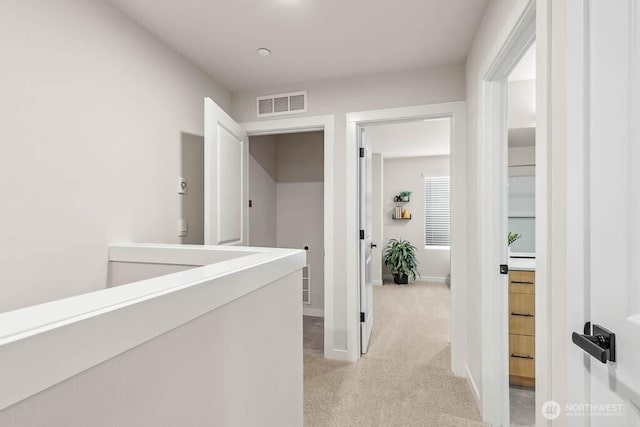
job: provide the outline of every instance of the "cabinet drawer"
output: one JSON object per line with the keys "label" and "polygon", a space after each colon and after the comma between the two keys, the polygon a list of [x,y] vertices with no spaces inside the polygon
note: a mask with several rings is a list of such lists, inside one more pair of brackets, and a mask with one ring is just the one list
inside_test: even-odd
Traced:
{"label": "cabinet drawer", "polygon": [[509,352],[510,356],[514,356],[529,357],[535,358],[535,337],[533,336],[524,335],[510,334],[509,339]]}
{"label": "cabinet drawer", "polygon": [[531,271],[513,271],[509,273],[509,293],[514,293],[535,294],[535,272]]}
{"label": "cabinet drawer", "polygon": [[535,331],[535,317],[530,315],[516,315],[510,314],[509,319],[509,331],[511,334],[528,335],[534,335]]}
{"label": "cabinet drawer", "polygon": [[525,358],[519,357],[515,357],[511,356],[509,364],[509,371],[510,375],[522,377],[535,378],[535,363],[534,359]]}
{"label": "cabinet drawer", "polygon": [[535,315],[535,298],[534,294],[516,293],[510,293],[509,298],[509,310],[510,314],[520,314]]}

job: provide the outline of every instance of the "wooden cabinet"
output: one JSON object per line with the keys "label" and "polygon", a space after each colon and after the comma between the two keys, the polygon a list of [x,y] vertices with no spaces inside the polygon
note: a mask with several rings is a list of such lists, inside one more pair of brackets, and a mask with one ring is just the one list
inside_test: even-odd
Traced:
{"label": "wooden cabinet", "polygon": [[535,271],[510,271],[509,276],[509,361],[510,383],[516,385],[531,387],[535,387]]}

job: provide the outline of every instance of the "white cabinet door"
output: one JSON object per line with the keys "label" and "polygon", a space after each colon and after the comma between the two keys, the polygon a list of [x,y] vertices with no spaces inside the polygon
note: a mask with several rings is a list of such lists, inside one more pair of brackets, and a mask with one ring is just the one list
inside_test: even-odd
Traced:
{"label": "white cabinet door", "polygon": [[368,146],[364,140],[364,130],[361,134],[360,175],[359,181],[360,211],[360,289],[361,325],[361,353],[367,353],[369,342],[373,326],[373,303],[372,258],[372,154]]}
{"label": "white cabinet door", "polygon": [[[568,2],[568,98],[568,215],[567,220],[568,234],[568,290],[567,297],[569,329],[578,335],[567,334],[567,374],[568,406],[558,408],[567,425],[588,425],[593,427],[640,426],[640,0],[608,0],[606,1]],[[583,332],[586,321],[615,333],[615,361],[602,362],[588,353],[589,348],[598,355],[599,347],[585,342],[579,335],[594,335]]]}
{"label": "white cabinet door", "polygon": [[210,98],[205,98],[204,106],[205,114],[205,148],[204,152],[205,166],[205,245],[246,245],[248,241],[248,219],[247,215],[248,195],[248,138],[243,129]]}

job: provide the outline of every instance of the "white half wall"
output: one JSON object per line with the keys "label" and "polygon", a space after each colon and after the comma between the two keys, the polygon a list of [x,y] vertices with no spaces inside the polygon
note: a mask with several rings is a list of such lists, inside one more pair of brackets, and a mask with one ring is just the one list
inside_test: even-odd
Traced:
{"label": "white half wall", "polygon": [[[436,280],[445,278],[450,272],[450,248],[438,249],[425,247],[424,177],[450,176],[450,156],[431,156],[424,157],[397,159],[384,159],[384,166],[383,218],[384,238],[384,246],[391,238],[409,240],[417,249],[420,276]],[[412,214],[412,220],[393,220],[392,216],[396,205],[392,198],[402,190],[412,191],[410,202],[401,205]],[[386,275],[390,273],[386,266],[383,270]]]}
{"label": "white half wall", "polygon": [[112,243],[136,241],[179,243],[177,224],[180,210],[177,191],[181,132],[203,136],[203,98],[208,95],[229,112],[231,104],[230,93],[177,53],[164,45],[106,1],[34,0],[30,1],[5,1],[0,4],[0,55],[2,59],[2,77],[0,81],[0,181],[11,184],[4,187],[1,220],[6,226],[0,238],[0,268],[3,285],[0,312],[100,289],[106,287],[107,249]]}
{"label": "white half wall", "polygon": [[295,427],[303,425],[303,374],[300,270],[227,303],[193,320],[139,345],[0,411],[0,426],[63,426],[68,427],[155,426],[159,427],[244,426],[266,425]]}

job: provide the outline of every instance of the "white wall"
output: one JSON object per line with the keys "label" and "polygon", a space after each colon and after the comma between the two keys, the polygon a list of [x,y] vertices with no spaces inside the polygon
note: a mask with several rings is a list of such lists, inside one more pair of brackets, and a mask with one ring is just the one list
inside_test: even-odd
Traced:
{"label": "white wall", "polygon": [[252,206],[249,210],[249,242],[250,246],[277,247],[276,229],[277,199],[277,185],[276,181],[277,167],[276,136],[269,135],[265,136],[249,137],[249,198],[252,202]]}
{"label": "white wall", "polygon": [[481,269],[478,257],[470,256],[481,252],[483,247],[478,219],[481,215],[483,199],[479,191],[485,172],[482,155],[478,150],[481,140],[481,126],[482,112],[481,98],[483,77],[527,4],[527,0],[492,0],[488,7],[466,62],[467,118],[467,157],[468,225],[467,229],[468,270],[469,285],[467,295],[467,356],[468,370],[476,389],[476,397],[482,400],[481,394],[483,377],[481,352],[483,345],[492,345],[492,343],[483,343],[481,339],[482,333],[482,289],[478,286]]}
{"label": "white wall", "polygon": [[317,314],[322,314],[324,307],[324,275],[323,248],[324,232],[323,209],[324,187],[323,182],[279,182],[278,186],[277,199],[277,247],[301,249],[308,245],[307,257],[310,268],[311,292],[311,305],[304,304],[305,309],[312,309]]}
{"label": "white wall", "polygon": [[508,83],[508,128],[517,128],[536,127],[536,80],[522,80],[520,81],[513,81]]}
{"label": "white wall", "polygon": [[303,306],[308,314],[323,314],[324,306],[324,160],[324,132],[309,132],[278,135],[277,154],[277,247],[301,249],[308,245],[309,249],[307,254],[310,270],[311,304]]}
{"label": "white wall", "polygon": [[307,254],[310,268],[311,282],[311,304],[304,306],[308,314],[322,314],[324,307],[324,180],[323,156],[324,132],[305,132],[298,133],[250,137],[250,198],[254,206],[250,209],[250,245],[255,246],[264,246],[303,249],[306,245],[310,248]]}
{"label": "white wall", "polygon": [[181,132],[203,135],[203,97],[210,96],[229,111],[231,98],[228,91],[104,1],[44,0],[10,1],[0,3],[0,54],[2,61],[0,84],[0,181],[5,182],[0,220],[4,228],[0,239],[0,268],[3,286],[0,312],[102,288],[106,285],[107,251],[110,243],[132,241],[179,243],[177,224],[179,209],[177,190]]}
{"label": "white wall", "polygon": [[372,279],[374,284],[382,284],[382,253],[384,246],[384,229],[383,225],[384,205],[383,201],[384,183],[384,161],[382,155],[375,152],[372,156],[372,178],[373,182],[372,189],[372,242],[377,245],[377,248],[373,248],[372,255]]}
{"label": "white wall", "polygon": [[[424,210],[424,177],[450,176],[450,156],[432,156],[403,159],[384,159],[384,166],[385,174],[384,179],[383,208],[384,246],[391,238],[409,240],[417,249],[417,254],[419,265],[418,269],[420,276],[426,280],[444,280],[450,271],[450,249],[434,249],[425,247],[424,238],[425,215]],[[412,191],[410,202],[402,205],[406,209],[411,213],[413,219],[400,221],[391,219],[396,205],[393,201],[393,197],[403,190]],[[385,266],[383,270],[385,274],[391,274]]]}
{"label": "white wall", "polygon": [[181,133],[181,165],[180,176],[187,180],[187,193],[179,196],[180,203],[181,207],[180,212],[180,217],[186,221],[187,229],[186,235],[180,239],[180,243],[187,244],[204,244],[204,136]]}
{"label": "white wall", "polygon": [[255,96],[301,90],[308,90],[308,111],[303,115],[314,115],[329,114],[335,115],[335,161],[333,165],[335,172],[335,181],[334,188],[329,190],[335,197],[333,221],[336,226],[334,233],[335,246],[334,251],[333,330],[327,332],[332,335],[334,348],[327,349],[332,357],[340,357],[355,353],[355,349],[348,348],[347,331],[347,286],[358,286],[354,282],[347,285],[346,254],[346,216],[358,214],[347,209],[345,181],[346,167],[346,113],[350,112],[465,100],[464,66],[453,66],[413,71],[316,82],[307,82],[275,87],[265,87],[255,91],[235,93],[232,101],[234,118],[241,122],[257,121],[255,107]]}

